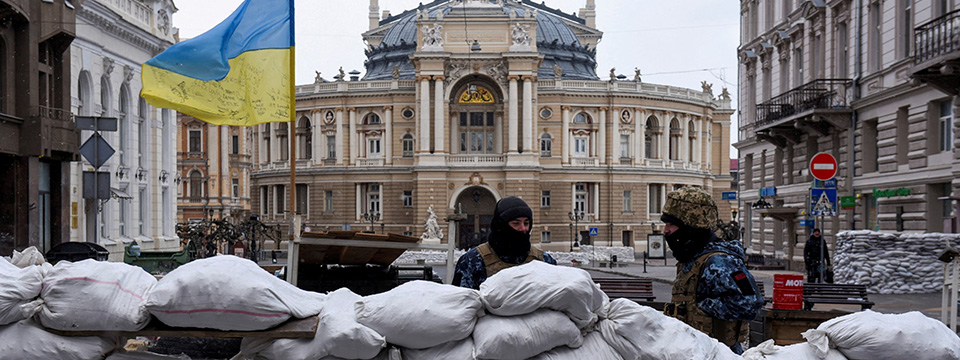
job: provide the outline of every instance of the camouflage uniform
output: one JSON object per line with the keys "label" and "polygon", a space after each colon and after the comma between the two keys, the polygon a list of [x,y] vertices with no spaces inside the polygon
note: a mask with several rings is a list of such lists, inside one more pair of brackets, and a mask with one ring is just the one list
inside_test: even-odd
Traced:
{"label": "camouflage uniform", "polygon": [[663,220],[686,230],[683,234],[689,236],[693,233],[704,238],[681,241],[685,249],[673,249],[675,253],[679,251],[690,251],[681,262],[678,256],[677,279],[673,288],[671,302],[666,305],[665,312],[716,338],[727,345],[738,355],[743,351],[741,344],[748,333],[748,322],[756,316],[764,303],[755,280],[743,263],[744,251],[738,242],[720,241],[713,232],[719,222],[716,206],[711,196],[703,190],[691,187],[684,187],[669,194],[663,210]]}
{"label": "camouflage uniform", "polygon": [[[458,261],[455,270],[454,277],[452,283],[459,286],[468,288],[479,289],[480,284],[484,282],[488,277],[487,270],[481,255],[476,247],[467,251]],[[499,256],[502,261],[506,263],[519,265],[525,262],[527,256],[517,257],[503,256]],[[556,260],[546,253],[543,253],[543,261],[553,265],[557,264]]]}

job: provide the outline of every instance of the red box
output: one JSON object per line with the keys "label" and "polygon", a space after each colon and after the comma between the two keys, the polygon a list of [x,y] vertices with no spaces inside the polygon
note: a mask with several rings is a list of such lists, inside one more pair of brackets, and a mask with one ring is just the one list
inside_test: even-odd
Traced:
{"label": "red box", "polygon": [[774,277],[773,302],[773,309],[802,310],[803,304],[803,275],[775,274]]}
{"label": "red box", "polygon": [[774,290],[778,289],[795,290],[802,291],[803,285],[804,275],[774,274]]}

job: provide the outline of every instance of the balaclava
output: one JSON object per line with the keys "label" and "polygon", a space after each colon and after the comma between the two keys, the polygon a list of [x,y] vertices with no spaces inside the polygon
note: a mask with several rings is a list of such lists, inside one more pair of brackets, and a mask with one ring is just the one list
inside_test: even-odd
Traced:
{"label": "balaclava", "polygon": [[692,187],[684,187],[668,194],[662,213],[661,220],[665,222],[678,226],[679,229],[664,237],[677,260],[683,263],[691,261],[706,245],[710,241],[718,223],[718,213],[715,202],[710,194],[700,188]]}
{"label": "balaclava", "polygon": [[491,222],[491,230],[488,240],[490,245],[498,256],[507,256],[518,257],[528,255],[530,248],[530,232],[518,232],[510,226],[508,222],[521,217],[525,217],[529,219],[532,227],[533,221],[533,215],[532,210],[525,201],[517,197],[512,196],[501,199],[496,205],[493,218]]}

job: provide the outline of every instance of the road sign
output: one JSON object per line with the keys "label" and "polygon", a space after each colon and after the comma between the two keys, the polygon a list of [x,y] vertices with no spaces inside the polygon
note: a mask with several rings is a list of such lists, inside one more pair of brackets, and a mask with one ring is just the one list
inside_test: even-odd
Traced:
{"label": "road sign", "polygon": [[809,219],[805,220],[800,220],[799,223],[800,226],[810,227],[814,227],[815,225],[815,220]]}
{"label": "road sign", "polygon": [[735,192],[722,192],[722,200],[736,200],[737,198],[737,193]]}
{"label": "road sign", "polygon": [[79,149],[80,154],[96,169],[103,165],[116,151],[102,138],[99,133],[95,132]]}
{"label": "road sign", "polygon": [[77,129],[81,130],[104,131],[118,131],[117,118],[109,117],[83,117],[79,116],[75,118]]}
{"label": "road sign", "polygon": [[596,227],[590,227],[589,230],[589,236],[593,237],[598,236],[598,228]]}
{"label": "road sign", "polygon": [[810,197],[811,205],[811,215],[815,215],[832,216],[836,215],[836,211],[837,193],[836,189],[812,188]]}
{"label": "road sign", "polygon": [[837,186],[837,182],[835,178],[830,179],[825,181],[823,180],[815,180],[814,179],[812,188],[836,188]]}
{"label": "road sign", "polygon": [[837,161],[831,154],[822,152],[815,155],[810,162],[810,171],[814,178],[825,181],[829,180],[835,177],[837,173]]}
{"label": "road sign", "polygon": [[[110,198],[110,172],[101,172],[83,171],[83,190],[82,197],[85,199],[97,199],[104,200]],[[93,176],[97,177],[96,182]]]}

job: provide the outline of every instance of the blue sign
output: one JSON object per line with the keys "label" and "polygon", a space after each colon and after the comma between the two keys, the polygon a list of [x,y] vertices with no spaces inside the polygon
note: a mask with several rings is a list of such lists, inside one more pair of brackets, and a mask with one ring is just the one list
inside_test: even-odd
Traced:
{"label": "blue sign", "polygon": [[813,227],[815,226],[815,220],[800,220],[799,223],[800,226]]}
{"label": "blue sign", "polygon": [[762,197],[766,197],[775,196],[777,195],[777,191],[776,187],[766,187],[760,189],[760,193],[759,196]]}
{"label": "blue sign", "polygon": [[814,180],[812,188],[836,188],[837,186],[837,182],[835,177],[831,179],[825,181],[821,180]]}
{"label": "blue sign", "polygon": [[722,200],[736,200],[737,198],[737,193],[735,192],[722,192]]}
{"label": "blue sign", "polygon": [[834,216],[837,214],[837,188],[811,188],[810,203],[811,215]]}
{"label": "blue sign", "polygon": [[593,237],[598,236],[598,228],[596,227],[590,227],[589,230],[589,236]]}

